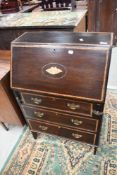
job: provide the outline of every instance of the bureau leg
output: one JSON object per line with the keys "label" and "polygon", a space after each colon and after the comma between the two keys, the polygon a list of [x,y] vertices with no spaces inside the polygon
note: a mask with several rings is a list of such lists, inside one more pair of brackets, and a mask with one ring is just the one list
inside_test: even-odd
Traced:
{"label": "bureau leg", "polygon": [[37,133],[36,132],[32,132],[33,138],[36,139],[37,139]]}
{"label": "bureau leg", "polygon": [[4,122],[1,122],[2,125],[7,132],[9,129],[5,124]]}
{"label": "bureau leg", "polygon": [[94,150],[94,155],[96,155],[97,149],[97,147],[95,147]]}

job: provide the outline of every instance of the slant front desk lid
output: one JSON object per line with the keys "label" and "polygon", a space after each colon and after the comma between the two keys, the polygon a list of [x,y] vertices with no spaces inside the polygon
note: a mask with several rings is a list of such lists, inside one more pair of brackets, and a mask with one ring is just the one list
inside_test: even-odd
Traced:
{"label": "slant front desk lid", "polygon": [[103,102],[104,100],[108,74],[109,68],[111,49],[113,37],[111,33],[83,33],[61,32],[38,32],[34,33],[26,33],[12,42],[12,49],[11,80],[11,84],[12,88],[17,89],[42,93],[43,94],[54,95],[63,97],[74,98],[83,100],[96,101]]}

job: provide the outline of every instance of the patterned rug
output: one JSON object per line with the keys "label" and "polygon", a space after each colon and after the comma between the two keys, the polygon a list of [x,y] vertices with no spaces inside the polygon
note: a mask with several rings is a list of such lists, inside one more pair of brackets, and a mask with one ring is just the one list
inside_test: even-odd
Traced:
{"label": "patterned rug", "polygon": [[101,133],[100,141],[100,145],[95,156],[93,153],[93,148],[89,145],[61,138],[54,136],[49,135],[40,133],[37,140],[34,140],[28,128],[27,128],[20,141],[6,165],[2,171],[1,175],[117,175],[117,91],[109,91],[107,95],[106,101],[105,112],[103,119],[103,123]]}

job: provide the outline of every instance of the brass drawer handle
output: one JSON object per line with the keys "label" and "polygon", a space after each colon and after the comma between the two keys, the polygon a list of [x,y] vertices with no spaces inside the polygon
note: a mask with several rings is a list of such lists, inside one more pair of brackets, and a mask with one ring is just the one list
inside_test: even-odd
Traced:
{"label": "brass drawer handle", "polygon": [[34,111],[34,115],[37,117],[41,118],[44,117],[44,113],[42,112],[40,112]]}
{"label": "brass drawer handle", "polygon": [[72,136],[77,139],[81,138],[83,136],[78,134],[73,133],[72,132]]}
{"label": "brass drawer handle", "polygon": [[48,127],[40,125],[39,128],[44,131],[45,131],[49,128]]}
{"label": "brass drawer handle", "polygon": [[72,110],[80,109],[80,105],[72,103],[67,103],[67,106]]}
{"label": "brass drawer handle", "polygon": [[71,119],[71,121],[74,125],[78,125],[77,126],[82,124],[83,122],[76,119]]}
{"label": "brass drawer handle", "polygon": [[33,101],[34,104],[40,104],[42,101],[42,99],[37,98],[33,98],[32,96],[31,101]]}

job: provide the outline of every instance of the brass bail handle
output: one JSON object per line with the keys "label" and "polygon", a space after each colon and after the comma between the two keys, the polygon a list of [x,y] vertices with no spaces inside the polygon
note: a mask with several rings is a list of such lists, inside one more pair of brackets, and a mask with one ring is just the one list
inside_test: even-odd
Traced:
{"label": "brass bail handle", "polygon": [[42,112],[38,112],[36,111],[34,112],[35,116],[40,118],[44,117],[44,113]]}
{"label": "brass bail handle", "polygon": [[32,96],[31,101],[33,101],[34,104],[40,104],[42,101],[42,99],[34,97],[33,98]]}
{"label": "brass bail handle", "polygon": [[72,136],[77,139],[81,138],[83,136],[78,134],[73,133],[72,132]]}
{"label": "brass bail handle", "polygon": [[71,121],[74,125],[78,125],[77,126],[82,124],[83,122],[79,120],[75,119],[71,119]]}
{"label": "brass bail handle", "polygon": [[67,103],[67,106],[72,110],[80,109],[80,105],[73,103]]}
{"label": "brass bail handle", "polygon": [[45,131],[49,128],[48,127],[40,125],[39,124],[39,128],[42,130]]}

